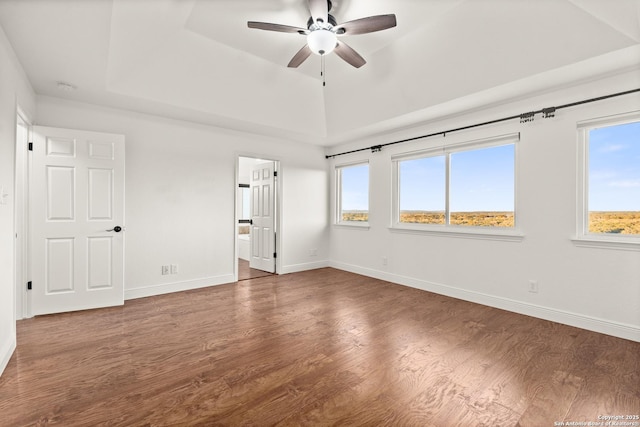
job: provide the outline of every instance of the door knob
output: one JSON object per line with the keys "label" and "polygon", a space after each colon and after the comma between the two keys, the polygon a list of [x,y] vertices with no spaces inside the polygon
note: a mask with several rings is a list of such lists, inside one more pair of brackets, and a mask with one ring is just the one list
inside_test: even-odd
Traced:
{"label": "door knob", "polygon": [[112,229],[106,230],[108,232],[112,232],[112,231],[116,232],[116,233],[121,231],[123,230],[122,227],[118,226],[116,226]]}

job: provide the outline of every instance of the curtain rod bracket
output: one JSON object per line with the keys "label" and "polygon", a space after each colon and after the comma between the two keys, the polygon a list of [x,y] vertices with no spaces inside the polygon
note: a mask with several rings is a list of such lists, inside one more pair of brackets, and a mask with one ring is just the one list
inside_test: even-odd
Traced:
{"label": "curtain rod bracket", "polygon": [[370,147],[372,153],[381,152],[382,150],[382,146],[380,145],[376,145],[378,146],[374,146]]}
{"label": "curtain rod bracket", "polygon": [[533,112],[530,112],[524,113],[520,115],[520,123],[532,122],[535,118],[535,112],[531,111]]}
{"label": "curtain rod bracket", "polygon": [[544,108],[542,109],[543,117],[546,118],[551,118],[555,117],[556,107],[547,107],[549,108]]}

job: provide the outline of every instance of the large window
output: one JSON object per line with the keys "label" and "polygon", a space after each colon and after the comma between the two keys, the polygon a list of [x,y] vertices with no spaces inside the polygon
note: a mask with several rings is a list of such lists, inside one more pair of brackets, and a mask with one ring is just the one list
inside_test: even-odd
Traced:
{"label": "large window", "polygon": [[336,168],[337,198],[337,223],[356,224],[363,224],[368,222],[369,218],[369,166],[366,162],[360,164],[340,166]]}
{"label": "large window", "polygon": [[640,120],[621,122],[622,123],[602,122],[582,129],[584,136],[584,180],[583,227],[582,234],[605,236],[636,237],[640,236]]}
{"label": "large window", "polygon": [[501,146],[452,153],[450,157],[450,224],[470,226],[514,227],[515,191],[515,144]]}
{"label": "large window", "polygon": [[[399,225],[406,224],[513,228],[515,219],[515,142],[517,135],[509,138],[500,138],[492,144],[482,143],[451,147],[409,157],[394,158],[397,183],[397,205],[395,222]],[[511,141],[505,144],[505,139]]]}

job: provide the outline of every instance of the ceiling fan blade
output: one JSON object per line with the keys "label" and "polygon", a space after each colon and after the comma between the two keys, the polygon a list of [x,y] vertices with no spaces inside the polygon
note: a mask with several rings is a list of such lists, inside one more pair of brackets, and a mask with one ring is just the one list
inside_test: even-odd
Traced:
{"label": "ceiling fan blade", "polygon": [[299,51],[294,56],[291,60],[288,65],[288,67],[292,68],[296,68],[300,66],[312,53],[312,52],[308,45],[304,44],[306,45]]}
{"label": "ceiling fan blade", "polygon": [[290,33],[307,34],[310,32],[306,29],[285,25],[279,24],[249,21],[248,26],[249,28],[280,32]]}
{"label": "ceiling fan blade", "polygon": [[309,9],[314,22],[320,21],[324,23],[328,22],[328,0],[309,0]]}
{"label": "ceiling fan blade", "polygon": [[385,15],[377,15],[350,21],[337,25],[334,31],[339,35],[343,34],[350,35],[364,34],[383,30],[397,26],[397,23],[395,14],[389,14]]}
{"label": "ceiling fan blade", "polygon": [[337,55],[348,63],[356,68],[360,68],[362,66],[366,63],[365,59],[361,56],[352,48],[343,42],[339,40],[334,50]]}

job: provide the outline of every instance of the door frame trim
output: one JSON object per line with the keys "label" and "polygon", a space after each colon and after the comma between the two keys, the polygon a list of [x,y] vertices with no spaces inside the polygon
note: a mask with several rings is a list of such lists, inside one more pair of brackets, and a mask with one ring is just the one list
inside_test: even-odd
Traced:
{"label": "door frame trim", "polygon": [[[14,243],[13,247],[14,259],[14,284],[15,288],[14,303],[14,313],[15,321],[32,317],[29,296],[25,283],[30,279],[29,256],[29,233],[30,229],[29,216],[30,158],[27,144],[32,139],[32,121],[28,114],[17,104],[16,109],[14,162],[14,222],[13,227]],[[27,132],[26,141],[19,141],[18,127],[21,122],[25,125]],[[20,180],[23,188],[22,194],[18,198]],[[22,247],[22,255],[18,257],[18,246]],[[22,162],[19,161],[19,152],[22,152]],[[20,231],[18,221],[23,223]]]}
{"label": "door frame trim", "polygon": [[276,230],[275,247],[277,255],[275,262],[275,274],[279,274],[282,270],[283,247],[282,244],[282,185],[283,181],[282,177],[283,173],[280,159],[270,155],[263,155],[253,152],[236,152],[234,158],[235,163],[234,174],[234,222],[233,226],[234,252],[233,250],[234,257],[233,261],[234,269],[234,282],[238,282],[238,260],[239,252],[237,234],[237,228],[240,214],[238,211],[238,196],[240,165],[240,157],[275,162],[274,169],[277,173],[275,180],[274,202],[275,226]]}

